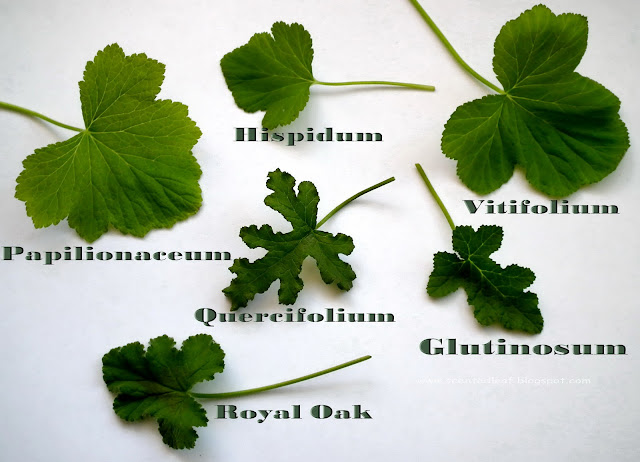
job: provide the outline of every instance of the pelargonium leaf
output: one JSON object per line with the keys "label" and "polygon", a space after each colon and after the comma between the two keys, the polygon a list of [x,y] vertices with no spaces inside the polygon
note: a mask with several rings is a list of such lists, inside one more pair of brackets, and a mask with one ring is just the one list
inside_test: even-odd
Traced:
{"label": "pelargonium leaf", "polygon": [[524,169],[526,177],[533,187],[550,196],[566,196],[586,185],[598,182],[615,170],[629,146],[628,132],[619,115],[620,102],[616,96],[600,84],[574,71],[586,50],[588,29],[586,17],[575,14],[556,15],[543,5],[538,5],[505,24],[495,41],[493,65],[497,77],[504,89],[504,94],[487,96],[464,104],[457,108],[447,123],[442,136],[442,150],[449,157],[458,161],[457,172],[462,181],[471,189],[481,194],[489,193],[508,181],[517,164]]}
{"label": "pelargonium leaf", "polygon": [[283,304],[293,304],[304,285],[300,275],[303,261],[309,256],[315,259],[323,281],[328,284],[335,282],[340,289],[345,291],[350,289],[356,276],[350,265],[339,258],[339,254],[349,255],[354,249],[352,238],[342,233],[334,235],[327,232],[317,230],[317,207],[320,199],[315,187],[310,181],[303,181],[298,186],[298,194],[294,192],[295,181],[294,176],[279,170],[269,173],[267,187],[274,192],[265,198],[265,204],[278,212],[294,227],[289,233],[274,232],[270,225],[242,227],[239,235],[250,248],[262,247],[268,251],[265,256],[252,262],[245,258],[236,259],[229,270],[237,275],[223,292],[232,302],[232,311],[244,307],[259,293],[265,292],[276,280],[280,280],[279,301]]}
{"label": "pelargonium leaf", "polygon": [[238,107],[248,112],[266,111],[261,125],[269,129],[288,124],[295,120],[308,102],[311,86],[315,81],[312,72],[313,49],[310,35],[301,24],[277,22],[272,25],[271,33],[259,33],[254,35],[248,43],[225,55],[220,62],[224,77]]}
{"label": "pelargonium leaf", "polygon": [[109,390],[116,394],[113,407],[117,415],[128,421],[137,421],[147,417],[154,417],[159,422],[159,430],[166,444],[177,449],[194,447],[198,435],[193,427],[205,427],[208,421],[205,410],[188,392],[198,382],[213,380],[215,374],[224,371],[224,353],[221,348],[209,335],[201,334],[190,337],[184,341],[180,350],[175,348],[175,341],[166,335],[152,339],[146,352],[143,345],[137,342],[113,349],[103,356],[103,378]]}
{"label": "pelargonium leaf", "polygon": [[455,291],[461,287],[466,291],[469,304],[474,307],[474,314],[479,323],[483,325],[500,324],[508,329],[534,333],[542,332],[543,319],[538,306],[537,294],[523,291],[535,281],[535,275],[530,269],[514,265],[503,268],[491,259],[490,255],[500,248],[504,232],[501,227],[484,225],[476,231],[469,226],[457,226],[453,231],[453,248],[456,253],[439,252],[434,255],[434,267],[427,286],[427,293],[433,297],[443,297]]}
{"label": "pelargonium leaf", "polygon": [[125,234],[143,236],[152,229],[167,228],[197,212],[201,204],[201,192],[198,182],[201,170],[191,151],[202,133],[188,115],[187,107],[181,103],[156,99],[164,76],[164,65],[141,54],[126,56],[118,44],[113,44],[99,52],[93,61],[87,63],[83,81],[79,82],[81,103],[85,129],[68,140],[38,149],[23,161],[24,169],[17,179],[16,197],[26,203],[27,213],[37,228],[56,224],[65,218],[81,237],[90,242],[96,240],[112,226]]}
{"label": "pelargonium leaf", "polygon": [[180,350],[175,348],[175,340],[165,335],[151,340],[146,351],[141,343],[135,342],[111,350],[103,356],[103,378],[109,390],[116,394],[113,405],[114,411],[123,419],[131,422],[150,417],[157,419],[164,443],[175,449],[193,448],[198,436],[194,428],[206,426],[208,422],[205,411],[197,399],[226,399],[260,393],[310,380],[363,362],[372,357],[367,355],[338,365],[296,378],[264,386],[236,391],[218,393],[192,392],[191,388],[198,382],[212,380],[215,374],[224,371],[224,353],[221,348],[208,334],[197,334],[184,341]]}

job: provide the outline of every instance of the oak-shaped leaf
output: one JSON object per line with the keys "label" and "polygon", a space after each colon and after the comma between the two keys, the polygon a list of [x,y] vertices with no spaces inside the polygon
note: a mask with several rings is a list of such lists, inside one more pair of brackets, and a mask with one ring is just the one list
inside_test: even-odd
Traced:
{"label": "oak-shaped leaf", "polygon": [[479,323],[483,325],[500,324],[508,329],[534,333],[542,332],[543,319],[538,306],[537,294],[523,291],[535,281],[535,275],[530,269],[514,265],[503,268],[491,259],[490,255],[500,248],[503,237],[502,227],[484,225],[476,231],[471,226],[457,226],[453,231],[453,249],[457,254],[446,252],[437,252],[434,257],[434,268],[428,281],[427,292],[431,297],[444,297],[461,287],[466,291],[469,305],[474,306],[474,314]]}
{"label": "oak-shaped leaf", "polygon": [[221,59],[221,68],[228,87],[231,92],[238,107],[248,112],[266,111],[262,123],[263,127],[271,129],[288,124],[295,120],[307,104],[310,93],[310,87],[315,81],[312,72],[313,49],[310,35],[301,24],[294,23],[275,22],[271,28],[272,35],[266,32],[253,35],[249,42],[227,54]]}
{"label": "oak-shaped leaf", "polygon": [[327,232],[317,230],[317,212],[319,196],[314,185],[308,181],[301,182],[298,186],[298,194],[294,192],[295,178],[279,169],[268,174],[267,188],[274,192],[265,198],[265,204],[281,214],[294,228],[288,233],[274,232],[270,225],[242,227],[240,237],[251,248],[262,247],[268,251],[265,256],[251,263],[247,258],[236,259],[229,270],[237,275],[223,292],[232,302],[232,311],[243,307],[259,293],[265,292],[275,280],[280,279],[279,302],[283,304],[293,304],[304,284],[299,276],[303,261],[309,256],[315,259],[323,281],[327,284],[336,283],[338,288],[346,291],[350,289],[356,276],[350,265],[340,259],[339,254],[349,255],[354,249],[352,238],[341,233],[334,235]]}
{"label": "oak-shaped leaf", "polygon": [[141,343],[135,342],[110,350],[103,358],[103,378],[109,390],[116,394],[113,407],[117,415],[127,421],[137,421],[147,417],[154,417],[159,422],[159,430],[165,443],[174,449],[193,448],[198,435],[193,427],[205,427],[208,421],[205,410],[188,392],[196,383],[214,379],[214,374],[224,371],[224,353],[219,345],[209,335],[201,334],[190,337],[184,341],[180,350],[175,348],[175,341],[166,335],[150,340],[147,352]]}
{"label": "oak-shaped leaf", "polygon": [[627,130],[619,115],[620,101],[615,95],[598,83],[574,71],[586,50],[588,27],[586,18],[576,14],[556,15],[543,5],[538,5],[505,24],[495,40],[493,69],[504,90],[503,94],[487,96],[464,104],[457,108],[447,123],[442,136],[442,149],[445,155],[458,161],[457,174],[471,190],[484,194],[494,191],[511,178],[516,165],[523,167],[527,179],[533,187],[550,196],[566,196],[586,185],[598,182],[615,170],[629,146]]}
{"label": "oak-shaped leaf", "polygon": [[67,218],[69,224],[81,237],[90,242],[96,240],[112,226],[125,234],[143,236],[152,229],[167,228],[197,212],[201,204],[201,192],[198,182],[201,170],[191,151],[202,133],[188,115],[188,108],[181,103],[156,99],[164,76],[164,65],[141,54],[126,56],[116,43],[98,52],[93,61],[87,63],[83,80],[79,83],[81,105],[85,129],[70,139],[38,149],[23,161],[24,169],[17,179],[16,197],[26,203],[26,209],[36,228],[49,226]]}

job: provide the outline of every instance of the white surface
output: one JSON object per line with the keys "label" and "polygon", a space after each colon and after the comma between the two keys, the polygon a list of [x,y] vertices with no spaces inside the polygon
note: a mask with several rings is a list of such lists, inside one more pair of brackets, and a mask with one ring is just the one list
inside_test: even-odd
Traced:
{"label": "white surface", "polygon": [[[118,42],[128,54],[143,52],[168,66],[161,96],[185,103],[204,134],[193,152],[202,167],[203,207],[197,215],[170,230],[154,231],[142,240],[109,232],[92,245],[97,250],[214,250],[254,258],[261,253],[247,249],[237,235],[241,225],[270,223],[285,231],[283,219],[264,205],[266,173],[278,167],[316,184],[321,196],[320,217],[351,194],[394,174],[397,181],[353,203],[324,226],[324,230],[352,235],[357,248],[347,259],[359,276],[348,294],[323,285],[313,264],[304,267],[305,288],[294,306],[318,313],[330,306],[352,312],[392,312],[396,324],[223,324],[207,329],[192,317],[199,306],[227,312],[229,304],[221,292],[231,279],[227,262],[62,262],[49,266],[27,261],[0,262],[3,305],[0,320],[1,399],[0,459],[32,461],[241,461],[464,460],[637,461],[639,454],[638,339],[638,168],[638,3],[632,0],[599,1],[557,0],[546,2],[555,13],[580,12],[589,18],[589,47],[578,70],[612,90],[622,100],[622,118],[630,129],[632,146],[617,170],[602,182],[570,196],[572,204],[618,204],[620,215],[469,215],[462,199],[478,199],[455,176],[455,163],[440,154],[439,141],[444,123],[458,104],[486,94],[486,89],[459,68],[408,2],[327,1],[72,1],[0,0],[0,100],[27,107],[73,125],[82,124],[77,86],[86,62],[108,43]],[[111,411],[112,396],[101,381],[101,358],[110,348],[167,333],[179,342],[198,332],[211,333],[227,352],[225,372],[200,390],[225,391],[262,385],[306,374],[365,354],[374,356],[366,363],[280,391],[223,402],[244,409],[285,409],[300,403],[305,414],[302,420],[241,421],[213,420],[216,403],[205,404],[210,420],[192,451],[175,451],[163,445],[154,422],[127,425]],[[302,22],[314,38],[316,79],[331,81],[381,79],[435,84],[435,94],[398,89],[313,88],[308,108],[287,130],[382,131],[385,142],[373,144],[308,143],[292,148],[277,143],[234,143],[234,127],[259,127],[262,114],[246,114],[236,107],[219,71],[219,58],[278,20]],[[462,292],[434,302],[424,291],[435,251],[450,250],[450,229],[414,169],[415,161],[423,164],[457,224],[498,224],[505,228],[504,246],[494,257],[502,264],[516,263],[532,268],[538,276],[531,290],[538,294],[545,321],[544,333],[531,337],[477,324]],[[35,230],[21,202],[12,197],[23,158],[37,148],[67,138],[70,132],[12,113],[0,110],[0,211],[0,245],[45,251],[85,245],[66,224]],[[494,38],[504,23],[535,3],[530,1],[458,0],[423,4],[469,65],[493,81],[491,62]],[[626,344],[628,356],[508,356],[440,357],[421,354],[418,344],[429,336],[479,344],[505,337],[509,343],[546,344]],[[314,403],[347,409],[357,403],[370,410],[374,420],[316,421],[306,413]],[[518,174],[486,199],[548,202]],[[462,379],[509,379],[588,379],[591,383],[546,385],[433,383]],[[279,312],[275,286],[250,304],[248,312]]]}

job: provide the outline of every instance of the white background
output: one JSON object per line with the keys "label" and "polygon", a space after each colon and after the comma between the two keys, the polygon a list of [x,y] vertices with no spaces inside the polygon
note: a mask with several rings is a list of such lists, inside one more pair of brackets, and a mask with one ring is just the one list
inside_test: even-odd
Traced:
{"label": "white background", "polygon": [[[313,180],[321,195],[320,217],[350,195],[392,175],[398,180],[356,201],[322,228],[351,235],[357,247],[347,259],[359,276],[348,294],[323,284],[311,260],[303,268],[305,287],[294,306],[317,312],[342,307],[348,312],[391,312],[397,319],[395,324],[223,324],[209,329],[196,322],[192,313],[202,306],[226,313],[230,305],[221,292],[231,279],[228,262],[60,262],[52,266],[21,260],[0,262],[2,313],[0,320],[0,459],[32,461],[244,461],[463,460],[638,461],[639,402],[638,391],[638,214],[638,60],[640,4],[631,0],[554,0],[546,3],[555,13],[576,12],[589,17],[589,49],[577,70],[610,88],[622,101],[621,115],[629,128],[632,146],[613,175],[568,197],[574,204],[616,204],[620,215],[469,215],[462,199],[479,199],[456,178],[454,162],[441,155],[439,142],[444,123],[458,105],[489,92],[459,67],[407,1],[147,1],[0,1],[0,100],[24,106],[72,125],[82,125],[77,85],[87,61],[108,44],[118,42],[128,54],[143,52],[168,66],[160,97],[184,102],[204,134],[193,151],[202,168],[203,206],[198,214],[168,230],[151,231],[143,240],[109,232],[92,245],[96,250],[169,251],[197,250],[228,251],[235,257],[257,258],[262,252],[248,250],[237,235],[242,225],[271,223],[276,230],[287,231],[285,220],[264,205],[266,173],[279,167],[301,180]],[[101,356],[111,348],[167,333],[179,342],[200,331],[212,334],[226,352],[226,372],[198,390],[227,391],[275,383],[371,353],[372,360],[321,378],[270,393],[222,402],[244,409],[285,409],[301,404],[303,420],[234,421],[213,419],[216,403],[205,403],[210,419],[192,451],[175,451],[162,444],[155,422],[127,424],[111,411],[112,397],[101,380]],[[314,75],[322,81],[385,79],[436,85],[435,94],[401,89],[313,88],[306,110],[288,129],[383,132],[383,144],[308,143],[291,148],[278,143],[234,143],[234,127],[259,127],[262,114],[247,114],[236,107],[219,69],[220,58],[278,20],[303,23],[314,40]],[[414,169],[416,161],[423,164],[457,224],[498,224],[505,228],[504,244],[494,258],[503,265],[515,263],[532,268],[538,277],[530,289],[538,294],[545,323],[543,334],[529,336],[478,325],[462,291],[435,302],[424,292],[435,251],[450,251],[450,229]],[[13,197],[22,159],[39,147],[68,138],[73,133],[14,113],[0,111],[0,245],[43,251],[86,245],[65,222],[51,228],[34,230],[23,203]],[[535,4],[530,0],[454,0],[423,5],[470,66],[492,81],[493,41],[501,26]],[[624,344],[628,356],[426,356],[418,348],[424,338],[456,338],[461,343],[482,343],[503,338],[510,344]],[[530,188],[519,171],[507,184],[484,199],[547,203],[549,199]],[[317,403],[345,410],[358,403],[371,412],[373,420],[314,420],[307,410]],[[451,381],[512,379],[588,379],[588,384],[446,384]],[[250,304],[246,312],[279,312],[277,284]]]}

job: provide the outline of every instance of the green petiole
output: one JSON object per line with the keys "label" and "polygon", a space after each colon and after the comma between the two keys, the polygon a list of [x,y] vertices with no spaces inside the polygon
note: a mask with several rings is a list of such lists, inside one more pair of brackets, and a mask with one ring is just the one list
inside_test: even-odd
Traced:
{"label": "green petiole", "polygon": [[39,118],[53,124],[66,129],[75,131],[80,132],[84,131],[84,129],[79,128],[62,123],[41,114],[31,110],[18,106],[0,101],[0,109],[4,109],[16,112],[30,116]]}
{"label": "green petiole", "polygon": [[204,393],[188,392],[194,398],[215,399],[229,398],[249,395],[283,387],[304,381],[342,369],[370,359],[370,354],[359,358],[330,368],[294,379],[266,386],[238,391],[218,393]]}
{"label": "green petiole", "polygon": [[320,220],[316,226],[317,230],[336,213],[345,206],[354,200],[361,196],[365,194],[389,183],[395,181],[395,177],[391,177],[379,183],[357,193],[341,203],[330,212],[321,220]]}
{"label": "green petiole", "polygon": [[469,73],[478,80],[495,91],[500,94],[506,94],[506,92],[490,82],[479,74],[468,65],[460,56],[437,26],[419,3],[417,0],[409,0],[431,29],[444,45],[458,63]]}
{"label": "green petiole", "polygon": [[432,196],[435,200],[443,213],[453,231],[455,229],[455,225],[449,213],[435,190],[432,185],[423,169],[420,164],[415,164],[415,166],[430,192]]}
{"label": "green petiole", "polygon": [[395,82],[389,81],[363,81],[341,82],[324,82],[315,80],[313,83],[316,84],[328,86],[337,86],[360,85],[380,85],[397,86],[414,89],[426,91],[435,91],[435,87],[430,85],[426,85],[410,83]]}

